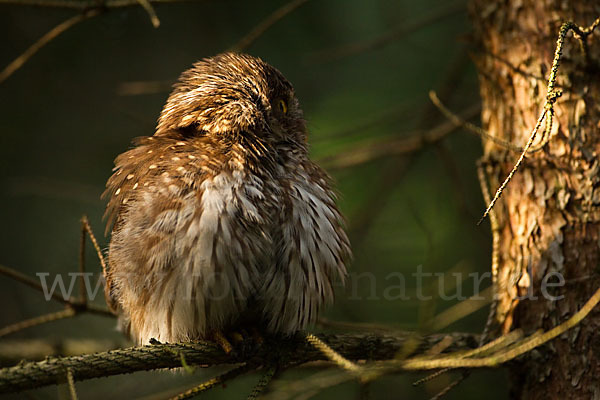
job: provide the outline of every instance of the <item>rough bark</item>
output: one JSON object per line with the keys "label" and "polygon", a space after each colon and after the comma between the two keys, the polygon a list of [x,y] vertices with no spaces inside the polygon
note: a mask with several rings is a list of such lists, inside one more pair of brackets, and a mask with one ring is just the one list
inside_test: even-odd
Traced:
{"label": "rough bark", "polygon": [[[530,332],[556,326],[577,311],[598,287],[600,281],[598,273],[600,225],[600,191],[599,185],[600,122],[600,43],[598,30],[588,38],[589,60],[584,57],[578,42],[570,32],[566,38],[556,86],[564,92],[555,107],[556,114],[550,142],[542,151],[528,155],[496,206],[499,240],[498,254],[496,335],[517,328]],[[491,134],[523,147],[544,106],[547,82],[560,24],[570,20],[581,26],[589,26],[600,14],[600,3],[596,0],[562,2],[545,0],[472,0],[470,7],[476,45],[474,56],[479,71],[483,127]],[[580,325],[545,346],[530,353],[510,371],[513,398],[534,399],[562,398],[587,399],[600,397],[600,361],[600,314],[597,309]],[[490,142],[485,142],[483,161],[492,192],[502,182],[519,155]],[[561,287],[548,287],[548,294],[565,298],[553,301],[541,291],[544,278],[553,272],[561,274],[567,283]],[[555,276],[549,282],[559,282]]]}
{"label": "rough bark", "polygon": [[[300,335],[294,339],[269,339],[256,349],[248,349],[248,354],[227,355],[217,345],[207,342],[196,342],[173,344],[160,344],[113,350],[91,354],[85,354],[67,357],[49,357],[43,361],[33,362],[21,362],[16,366],[0,369],[0,393],[10,393],[66,382],[66,374],[69,369],[76,381],[155,369],[183,367],[182,360],[191,365],[203,367],[230,364],[248,363],[257,367],[277,363],[284,367],[314,361],[328,360],[324,354],[311,345]],[[415,336],[410,333],[392,336],[369,334],[318,334],[319,338],[349,360],[392,360],[399,352],[405,350],[406,341],[414,342]],[[477,335],[461,333],[437,334],[423,337],[415,351],[418,355],[450,339],[450,345],[444,348],[444,353],[474,349],[477,344]]]}

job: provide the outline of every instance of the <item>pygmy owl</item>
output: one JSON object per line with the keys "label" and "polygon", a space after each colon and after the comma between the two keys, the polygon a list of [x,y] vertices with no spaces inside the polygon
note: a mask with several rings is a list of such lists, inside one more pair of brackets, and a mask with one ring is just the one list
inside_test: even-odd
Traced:
{"label": "pygmy owl", "polygon": [[135,139],[134,147],[116,158],[114,172],[108,181],[105,194],[109,199],[106,213],[112,232],[108,254],[106,297],[111,308],[120,314],[122,327],[138,344],[146,344],[153,338],[163,343],[208,338],[213,334],[232,331],[241,326],[255,327],[266,333],[294,333],[314,321],[323,305],[333,300],[333,283],[343,280],[351,251],[328,175],[308,158],[306,125],[292,86],[278,70],[258,58],[242,54],[227,53],[199,61],[182,74],[161,113],[154,136]]}

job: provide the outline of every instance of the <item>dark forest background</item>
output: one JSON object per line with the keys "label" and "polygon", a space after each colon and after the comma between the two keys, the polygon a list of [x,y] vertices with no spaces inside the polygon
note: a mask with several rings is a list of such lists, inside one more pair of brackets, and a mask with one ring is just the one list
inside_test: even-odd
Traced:
{"label": "dark forest background", "polygon": [[[456,300],[419,301],[414,295],[415,280],[410,277],[420,267],[431,273],[482,273],[489,270],[490,240],[488,224],[475,225],[484,207],[474,165],[481,152],[480,139],[460,130],[410,153],[392,154],[393,144],[447,122],[430,103],[427,92],[434,88],[449,107],[459,113],[479,103],[477,78],[468,54],[473,51],[465,1],[451,2],[441,0],[409,1],[311,0],[290,14],[258,38],[246,51],[265,60],[281,70],[294,85],[308,121],[312,156],[328,169],[337,182],[342,210],[347,217],[355,255],[351,271],[356,277],[365,272],[354,287],[339,293],[336,305],[323,316],[329,321],[381,324],[406,330],[423,330],[424,321],[456,304]],[[172,81],[195,61],[229,49],[285,1],[244,2],[227,0],[161,4],[155,6],[162,25],[155,30],[141,6],[115,9],[78,24],[51,42],[0,86],[0,263],[33,276],[37,273],[64,274],[77,269],[81,216],[86,213],[103,247],[107,245],[102,218],[105,204],[100,197],[116,156],[129,147],[132,137],[151,135]],[[4,67],[51,28],[77,11],[0,4],[0,68]],[[157,394],[176,388],[183,389],[216,373],[199,369],[194,375],[153,372],[93,380],[77,384],[80,398],[165,398]],[[86,315],[30,329],[0,340],[19,338],[63,338],[120,339],[112,319]],[[45,301],[40,293],[0,276],[0,327],[61,308],[57,303]],[[410,384],[424,374],[406,374],[386,377],[372,384],[372,398],[427,399],[449,384],[455,375],[450,374],[414,388]],[[472,377],[448,395],[447,399],[507,398],[503,371],[475,371]],[[204,395],[209,399],[244,398],[258,377],[252,374]],[[444,329],[451,331],[482,332],[487,314],[487,306]],[[390,273],[404,274],[409,300],[390,300],[383,297]],[[315,398],[352,398],[358,391],[358,384],[350,383],[327,390]],[[36,398],[56,398],[64,389],[53,387],[29,392]],[[298,379],[312,372],[309,368],[285,373],[281,379]],[[100,272],[99,264],[89,250],[87,271]],[[462,295],[472,295],[472,279],[461,284]],[[366,159],[350,158],[352,166],[341,163],[360,150]],[[448,296],[456,292],[447,284]],[[104,303],[101,293],[94,301]],[[318,325],[315,330],[334,329]]]}

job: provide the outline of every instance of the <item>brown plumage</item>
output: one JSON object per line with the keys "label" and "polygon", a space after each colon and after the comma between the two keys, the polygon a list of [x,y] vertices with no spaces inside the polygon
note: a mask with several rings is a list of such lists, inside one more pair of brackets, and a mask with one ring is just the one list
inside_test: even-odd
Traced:
{"label": "brown plumage", "polygon": [[112,233],[108,257],[106,296],[110,306],[121,315],[121,324],[137,343],[148,343],[151,338],[166,342],[206,338],[216,332],[224,332],[249,325],[271,333],[293,333],[315,320],[322,305],[333,300],[333,282],[346,274],[345,264],[350,257],[350,248],[327,176],[307,155],[307,132],[300,108],[291,85],[276,69],[259,59],[243,54],[226,53],[199,62],[181,75],[162,112],[154,136],[135,139],[134,148],[117,157],[115,171],[108,181],[104,195],[109,199],[106,213]]}

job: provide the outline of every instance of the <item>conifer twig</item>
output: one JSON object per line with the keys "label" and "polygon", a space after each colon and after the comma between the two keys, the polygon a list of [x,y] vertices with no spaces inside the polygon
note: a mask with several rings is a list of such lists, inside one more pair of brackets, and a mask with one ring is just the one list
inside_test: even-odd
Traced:
{"label": "conifer twig", "polygon": [[254,387],[252,391],[247,398],[247,400],[257,400],[264,391],[275,375],[277,370],[278,369],[273,366],[268,368]]}
{"label": "conifer twig", "polygon": [[360,371],[360,367],[352,362],[345,358],[320,339],[314,335],[310,333],[306,335],[306,340],[317,349],[323,353],[326,357],[335,363],[342,368],[351,372],[355,372],[355,373]]}
{"label": "conifer twig", "polygon": [[67,383],[69,388],[70,398],[72,400],[78,400],[78,397],[75,385],[75,382],[72,371],[71,369],[67,369]]}
{"label": "conifer twig", "polygon": [[230,51],[240,52],[244,51],[271,27],[276,23],[295,10],[307,2],[309,0],[292,0],[276,10],[257,25],[246,35],[230,48]]}
{"label": "conifer twig", "polygon": [[53,28],[41,37],[23,53],[5,67],[0,73],[0,84],[4,81],[20,68],[35,54],[44,46],[64,32],[75,25],[85,20],[100,14],[100,9],[92,9],[69,18]]}
{"label": "conifer twig", "polygon": [[183,400],[191,398],[196,396],[211,389],[217,385],[222,384],[247,372],[254,368],[255,366],[249,363],[246,363],[208,380],[204,382],[199,385],[177,395],[170,398],[169,400]]}

